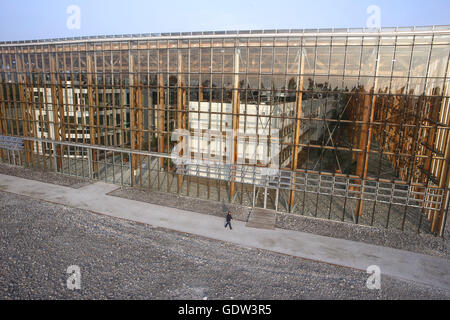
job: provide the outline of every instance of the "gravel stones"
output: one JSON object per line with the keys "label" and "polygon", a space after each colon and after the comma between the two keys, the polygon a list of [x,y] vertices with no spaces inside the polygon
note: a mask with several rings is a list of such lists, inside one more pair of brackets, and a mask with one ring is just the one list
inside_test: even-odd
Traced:
{"label": "gravel stones", "polygon": [[[382,291],[372,291],[366,288],[368,273],[310,261],[266,251],[242,247],[223,242],[157,228],[32,199],[22,196],[0,192],[0,299],[205,299],[310,299],[450,299],[450,292],[382,276]],[[67,289],[66,282],[69,276],[66,272],[70,265],[78,265],[81,270],[81,290],[72,291]]]}

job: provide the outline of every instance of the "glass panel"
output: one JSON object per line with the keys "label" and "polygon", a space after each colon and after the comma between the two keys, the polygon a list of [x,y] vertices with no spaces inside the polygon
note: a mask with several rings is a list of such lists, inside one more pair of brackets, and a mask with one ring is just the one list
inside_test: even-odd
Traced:
{"label": "glass panel", "polygon": [[[363,49],[361,61],[361,66],[360,75],[365,76],[372,76],[375,74],[376,70],[376,66],[377,52],[378,52],[377,47],[373,46],[364,46]],[[384,75],[379,71],[383,71],[383,64],[379,67],[379,70],[378,75]],[[381,51],[380,55],[382,56],[381,61],[383,62],[383,51]],[[392,56],[391,54],[390,62],[392,65]],[[393,53],[393,49],[392,47],[392,52],[390,53]],[[390,67],[389,69],[389,75],[390,73]],[[387,48],[389,47],[384,47]]]}
{"label": "glass panel", "polygon": [[395,56],[395,60],[393,60],[394,63],[393,76],[403,77],[408,76],[408,74],[410,66],[412,50],[412,47],[408,46],[400,46],[396,48]]}
{"label": "glass panel", "polygon": [[272,73],[273,57],[273,49],[271,48],[263,48],[262,51],[262,59],[261,68],[262,73]]}
{"label": "glass panel", "polygon": [[200,66],[200,50],[197,48],[193,49],[190,49],[190,72],[194,72],[197,73],[201,70],[199,70]]}
{"label": "glass panel", "polygon": [[316,66],[316,74],[328,74],[329,70],[330,51],[330,47],[328,46],[319,46],[321,47],[317,47]]}
{"label": "glass panel", "polygon": [[213,51],[213,55],[212,72],[222,72],[223,68],[223,57],[224,49],[214,49]]}
{"label": "glass panel", "polygon": [[393,65],[394,51],[394,47],[392,46],[384,46],[380,47],[380,52],[379,57],[380,57],[378,69],[378,75],[381,76],[391,76],[391,72]]}
{"label": "glass panel", "polygon": [[304,65],[304,74],[313,74],[315,69],[315,48],[313,47],[307,47],[305,48],[304,49],[305,60]]}
{"label": "glass panel", "polygon": [[275,48],[274,55],[274,73],[279,74],[285,74],[286,72],[286,59],[287,49],[285,48]]}
{"label": "glass panel", "polygon": [[261,49],[259,48],[250,48],[249,51],[248,71],[250,73],[257,73],[259,72],[260,62],[260,55]]}
{"label": "glass panel", "polygon": [[346,75],[351,75],[355,76],[359,74],[360,67],[361,53],[361,47],[359,46],[351,46],[347,48],[347,49],[345,72]]}
{"label": "glass panel", "polygon": [[411,66],[411,70],[410,75],[413,76],[422,76],[422,77],[426,76],[426,74],[428,66],[428,59],[430,52],[431,46],[416,45],[414,48]]}
{"label": "glass panel", "polygon": [[429,77],[444,77],[446,74],[446,69],[449,59],[449,54],[450,46],[446,45],[444,46],[433,46],[432,52],[430,60],[429,71]]}
{"label": "glass panel", "polygon": [[301,50],[298,48],[289,48],[288,60],[287,73],[292,74],[296,74],[299,72],[299,68],[301,59]]}
{"label": "glass panel", "polygon": [[333,75],[343,74],[344,70],[345,51],[345,47],[341,46],[337,47],[333,47],[332,50],[331,60],[330,65],[331,65],[330,70],[330,74]]}

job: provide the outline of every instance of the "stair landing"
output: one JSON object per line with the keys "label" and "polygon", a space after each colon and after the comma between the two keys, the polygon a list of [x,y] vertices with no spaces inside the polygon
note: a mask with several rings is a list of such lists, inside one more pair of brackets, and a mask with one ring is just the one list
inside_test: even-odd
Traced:
{"label": "stair landing", "polygon": [[275,229],[276,220],[277,216],[275,211],[267,210],[258,208],[254,208],[251,213],[248,221],[246,225],[248,227],[253,228],[273,230]]}

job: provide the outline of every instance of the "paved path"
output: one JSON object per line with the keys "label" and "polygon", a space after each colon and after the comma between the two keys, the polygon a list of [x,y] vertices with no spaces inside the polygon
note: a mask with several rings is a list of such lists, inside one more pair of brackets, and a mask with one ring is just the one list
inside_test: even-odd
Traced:
{"label": "paved path", "polygon": [[233,221],[233,230],[224,230],[224,219],[217,217],[120,198],[105,195],[118,187],[102,183],[95,183],[80,189],[74,189],[6,175],[0,175],[0,190],[68,206],[82,209],[110,216],[134,221],[151,225],[237,244],[242,246],[262,249],[331,264],[363,270],[372,265],[376,265],[380,267],[382,274],[443,289],[450,291],[450,260],[401,250],[372,245],[351,241],[280,229],[272,230],[263,230],[246,227],[244,222]]}

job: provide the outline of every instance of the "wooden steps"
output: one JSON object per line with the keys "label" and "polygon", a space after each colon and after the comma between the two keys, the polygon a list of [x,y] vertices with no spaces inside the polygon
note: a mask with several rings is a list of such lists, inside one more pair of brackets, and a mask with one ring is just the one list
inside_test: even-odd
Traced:
{"label": "wooden steps", "polygon": [[267,210],[258,208],[254,208],[251,213],[248,221],[246,225],[248,227],[253,228],[273,230],[275,229],[276,220],[277,216],[275,211]]}

